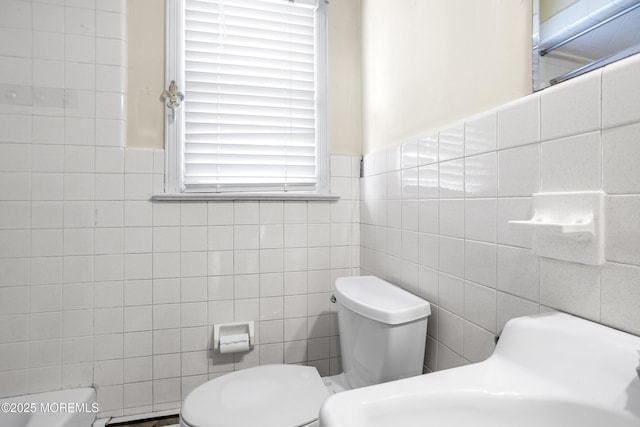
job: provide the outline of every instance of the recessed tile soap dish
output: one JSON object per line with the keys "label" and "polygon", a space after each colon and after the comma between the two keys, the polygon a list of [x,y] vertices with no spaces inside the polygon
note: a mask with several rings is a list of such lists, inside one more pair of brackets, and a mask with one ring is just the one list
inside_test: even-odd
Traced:
{"label": "recessed tile soap dish", "polygon": [[510,228],[517,230],[528,231],[532,233],[532,249],[535,255],[591,265],[600,265],[604,260],[603,223],[605,193],[599,191],[577,192],[537,193],[533,195],[533,202],[534,216],[528,220],[513,220],[509,221]]}

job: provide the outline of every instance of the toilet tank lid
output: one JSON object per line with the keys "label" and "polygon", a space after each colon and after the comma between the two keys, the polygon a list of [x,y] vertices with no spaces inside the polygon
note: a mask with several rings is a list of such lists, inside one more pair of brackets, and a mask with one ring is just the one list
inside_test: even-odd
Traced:
{"label": "toilet tank lid", "polygon": [[409,322],[424,318],[430,315],[430,306],[428,302],[392,284],[374,276],[355,276],[337,278],[335,285],[335,294],[337,301],[349,309],[363,316],[386,324],[395,325]]}

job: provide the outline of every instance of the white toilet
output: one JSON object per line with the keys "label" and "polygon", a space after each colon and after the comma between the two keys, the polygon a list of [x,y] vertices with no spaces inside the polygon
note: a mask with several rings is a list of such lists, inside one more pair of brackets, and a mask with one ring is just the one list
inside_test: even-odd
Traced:
{"label": "white toilet", "polygon": [[[344,379],[340,378],[347,388],[356,388],[422,374],[427,325],[427,318],[430,314],[429,303],[416,296],[373,276],[338,278],[335,286]],[[180,426],[187,427],[316,427],[320,407],[330,395],[316,368],[296,365],[264,365],[234,372],[207,382],[193,390],[183,402],[180,417]]]}

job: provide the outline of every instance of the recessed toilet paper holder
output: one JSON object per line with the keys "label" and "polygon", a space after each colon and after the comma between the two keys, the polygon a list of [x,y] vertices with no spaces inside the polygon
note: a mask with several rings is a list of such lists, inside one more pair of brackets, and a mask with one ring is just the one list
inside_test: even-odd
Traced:
{"label": "recessed toilet paper holder", "polygon": [[239,342],[242,338],[241,336],[246,335],[248,342],[248,350],[254,347],[255,338],[254,327],[254,321],[250,321],[246,322],[242,322],[218,324],[214,324],[213,339],[213,343],[214,351],[221,351],[221,342],[224,342],[228,338],[235,342]]}

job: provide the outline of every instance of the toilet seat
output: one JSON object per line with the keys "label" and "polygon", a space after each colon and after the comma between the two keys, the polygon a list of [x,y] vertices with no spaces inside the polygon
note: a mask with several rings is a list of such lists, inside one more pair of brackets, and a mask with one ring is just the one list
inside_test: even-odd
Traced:
{"label": "toilet seat", "polygon": [[330,395],[315,368],[296,365],[264,365],[234,372],[204,383],[192,391],[184,401],[181,411],[181,422],[188,427],[297,427],[304,426],[316,420],[321,406]]}

